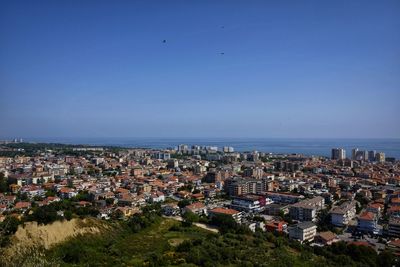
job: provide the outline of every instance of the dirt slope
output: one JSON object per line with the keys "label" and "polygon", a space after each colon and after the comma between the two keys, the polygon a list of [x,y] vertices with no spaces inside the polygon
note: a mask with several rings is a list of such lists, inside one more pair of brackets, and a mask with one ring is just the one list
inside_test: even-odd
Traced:
{"label": "dirt slope", "polygon": [[73,219],[69,221],[57,221],[51,224],[45,225],[39,225],[35,222],[29,222],[20,226],[11,240],[11,244],[2,252],[2,261],[13,261],[23,255],[37,254],[43,249],[47,249],[56,244],[60,243],[80,234],[95,234],[100,233],[102,229],[106,228],[105,224],[98,220],[94,219]]}

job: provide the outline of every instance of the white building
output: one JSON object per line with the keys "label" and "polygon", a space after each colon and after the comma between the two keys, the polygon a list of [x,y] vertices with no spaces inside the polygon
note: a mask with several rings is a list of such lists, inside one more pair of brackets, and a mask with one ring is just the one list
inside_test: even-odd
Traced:
{"label": "white building", "polygon": [[165,200],[165,196],[162,192],[158,191],[156,192],[152,192],[150,195],[150,202],[154,203],[157,202],[164,202]]}
{"label": "white building", "polygon": [[325,204],[324,198],[319,196],[314,198],[301,201],[290,206],[289,211],[289,215],[290,215],[292,219],[302,221],[315,221],[317,217],[317,211],[318,211],[324,208]]}
{"label": "white building", "polygon": [[317,230],[317,226],[314,224],[310,222],[303,222],[289,228],[289,238],[297,240],[301,242],[302,243],[306,241],[313,241],[315,236],[316,236]]}
{"label": "white building", "polygon": [[226,153],[233,153],[234,152],[234,148],[232,147],[225,146],[224,148],[223,146],[223,152]]}
{"label": "white building", "polygon": [[336,207],[330,212],[331,216],[331,223],[336,226],[340,226],[341,227],[347,225],[356,215],[356,203],[353,201],[349,201],[351,202],[346,202],[341,205],[338,207]]}

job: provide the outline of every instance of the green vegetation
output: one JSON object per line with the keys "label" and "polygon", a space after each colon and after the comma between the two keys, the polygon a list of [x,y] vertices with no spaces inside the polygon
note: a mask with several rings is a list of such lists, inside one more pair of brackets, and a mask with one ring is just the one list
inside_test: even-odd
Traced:
{"label": "green vegetation", "polygon": [[365,246],[359,246],[342,242],[338,242],[330,246],[322,248],[316,247],[314,249],[315,254],[323,256],[328,259],[332,261],[337,263],[337,266],[398,266],[399,263],[397,263],[392,253],[388,251],[384,251],[378,255],[375,250],[369,247]]}
{"label": "green vegetation", "polygon": [[[91,216],[96,217],[99,211],[95,208],[90,206],[83,207],[85,206],[79,206],[76,201],[68,200],[62,200],[62,201],[50,203],[49,205],[43,206],[35,206],[29,211],[27,216],[24,217],[23,221],[35,221],[41,224],[48,224],[53,222],[57,220],[70,219],[75,215],[82,218],[86,216]],[[64,211],[64,217],[57,215],[57,211]],[[85,194],[80,195],[85,197]]]}
{"label": "green vegetation", "polygon": [[176,221],[168,219],[163,219],[159,214],[158,206],[154,206],[149,209],[144,210],[142,214],[135,215],[127,222],[113,223],[113,227],[100,235],[91,235],[79,236],[53,248],[46,252],[46,257],[53,260],[57,258],[61,265],[68,266],[76,265],[81,266],[119,266],[123,265],[134,266],[141,266],[145,265],[152,266],[175,265],[185,261],[177,256],[174,249],[182,242],[196,238],[207,238],[210,234],[208,231],[194,227],[182,227],[180,223]]}
{"label": "green vegetation", "polygon": [[[373,249],[362,246],[349,245],[341,242],[328,247],[310,247],[288,239],[283,236],[257,231],[253,234],[247,228],[236,223],[231,217],[224,215],[211,217],[210,223],[219,226],[221,234],[215,234],[187,223],[198,220],[198,215],[194,216],[189,213],[183,223],[174,220],[162,218],[160,214],[160,206],[156,204],[145,207],[141,214],[136,214],[127,221],[110,221],[100,234],[87,234],[70,239],[63,243],[34,255],[43,259],[33,259],[37,262],[51,262],[51,266],[280,266],[357,266],[392,266],[396,264],[395,259],[391,253],[385,252],[378,255]],[[0,266],[3,263],[0,255]],[[10,231],[15,231],[15,225]],[[30,254],[24,257],[34,257]]]}
{"label": "green vegetation", "polygon": [[[280,266],[352,266],[356,267],[367,266],[375,267],[399,265],[391,252],[387,251],[377,254],[372,248],[339,242],[327,247],[312,247],[293,241],[281,235],[257,231],[253,233],[246,227],[235,222],[229,215],[215,215],[208,219],[187,211],[183,216],[183,222],[162,218],[160,204],[154,204],[143,207],[142,212],[134,215],[128,220],[117,220],[122,218],[122,214],[115,214],[112,221],[107,223],[108,227],[103,227],[101,234],[87,234],[77,236],[47,250],[41,247],[19,251],[18,259],[27,259],[38,264],[32,266]],[[72,200],[65,200],[40,207],[34,206],[22,222],[29,221],[36,221],[40,224],[47,224],[57,220],[69,220],[76,216],[96,216],[98,211],[91,207],[80,207],[76,202],[82,200],[91,200],[88,192],[83,191]],[[9,215],[6,220],[0,224],[0,248],[7,246],[10,242],[10,236],[15,233],[21,221]],[[318,230],[332,230],[329,226],[329,214],[327,209],[319,214]],[[194,226],[196,222],[207,223],[218,227],[221,233],[217,234]],[[17,266],[8,263],[0,256],[0,266]],[[189,204],[190,200],[183,200],[178,203],[181,208]],[[64,211],[64,218],[58,215],[57,211]],[[256,221],[263,218],[255,217]],[[25,264],[19,266],[30,266]]]}
{"label": "green vegetation", "polygon": [[181,209],[191,204],[191,201],[188,199],[182,199],[184,200],[180,200],[178,203],[179,208],[181,208]]}
{"label": "green vegetation", "polygon": [[8,185],[7,180],[2,172],[0,172],[0,193],[3,193],[8,191]]}
{"label": "green vegetation", "polygon": [[183,218],[183,222],[182,225],[187,227],[192,225],[193,223],[198,222],[199,222],[200,218],[199,215],[196,214],[190,211],[188,211],[184,213],[182,217]]}
{"label": "green vegetation", "polygon": [[191,192],[193,188],[193,185],[189,183],[190,184],[188,184],[177,189],[179,191],[186,191]]}
{"label": "green vegetation", "polygon": [[284,237],[262,232],[251,233],[247,231],[243,232],[231,230],[223,234],[214,234],[192,226],[183,227],[179,222],[168,219],[160,219],[138,232],[134,232],[123,223],[104,234],[78,237],[53,248],[47,252],[48,260],[58,259],[61,265],[68,266],[124,266],[169,266],[173,265],[180,266],[339,266],[391,266],[394,262],[393,256],[386,252],[378,256],[373,249],[340,243],[329,248],[313,248],[301,245],[297,242],[291,241]]}
{"label": "green vegetation", "polygon": [[330,231],[336,233],[336,234],[340,234],[344,231],[342,230],[344,229],[336,227],[331,224],[331,216],[329,212],[331,208],[328,206],[329,207],[325,209],[320,211],[318,215],[318,224],[317,222],[318,229],[316,229],[320,232],[326,231]]}
{"label": "green vegetation", "polygon": [[9,244],[9,242],[10,236],[14,234],[17,230],[20,223],[19,220],[12,216],[8,216],[4,221],[0,223],[0,248],[3,247],[4,247]]}

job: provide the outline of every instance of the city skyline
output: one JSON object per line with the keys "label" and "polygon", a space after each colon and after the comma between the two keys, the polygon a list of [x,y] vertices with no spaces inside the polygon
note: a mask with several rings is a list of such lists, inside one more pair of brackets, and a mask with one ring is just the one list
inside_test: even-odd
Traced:
{"label": "city skyline", "polygon": [[400,261],[400,50],[400,0],[279,1],[211,0],[154,0],[150,1],[126,0],[2,0],[0,4],[0,266],[332,266],[396,267]]}
{"label": "city skyline", "polygon": [[336,1],[332,3],[290,1],[286,2],[208,1],[186,3],[178,1],[133,2],[85,1],[81,2],[23,1],[3,1],[0,5],[0,32],[2,39],[0,46],[0,138],[15,137],[31,138],[48,137],[213,137],[352,138],[400,138],[400,123],[398,118],[400,93],[400,30],[400,3],[396,1]]}

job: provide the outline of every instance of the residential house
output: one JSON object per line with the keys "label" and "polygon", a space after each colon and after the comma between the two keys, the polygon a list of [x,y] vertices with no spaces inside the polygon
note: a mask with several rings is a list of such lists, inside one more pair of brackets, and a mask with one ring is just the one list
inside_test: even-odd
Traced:
{"label": "residential house", "polygon": [[173,203],[168,203],[162,207],[163,214],[167,216],[174,216],[179,215],[180,211],[179,206],[177,204]]}
{"label": "residential house", "polygon": [[22,211],[25,211],[31,207],[31,203],[29,202],[19,201],[21,202],[17,202],[14,207],[14,209]]}
{"label": "residential house", "polygon": [[150,202],[154,203],[159,202],[163,202],[165,201],[165,197],[164,193],[163,193],[159,191],[155,191],[157,192],[152,192],[150,195],[150,199],[149,197]]}
{"label": "residential house", "polygon": [[337,235],[330,231],[325,231],[327,232],[321,232],[316,235],[314,241],[318,244],[323,245],[321,246],[330,245],[333,243],[340,241],[340,240],[337,236]]}
{"label": "residential house", "polygon": [[207,209],[205,205],[203,203],[199,202],[195,202],[183,208],[182,213],[188,212],[189,211],[199,215],[207,215]]}
{"label": "residential house", "polygon": [[60,187],[59,193],[61,198],[65,199],[69,199],[76,196],[78,194],[74,189],[66,187],[62,187],[61,189]]}
{"label": "residential house", "polygon": [[274,232],[282,232],[286,229],[287,225],[288,224],[284,221],[268,221],[265,226],[267,231]]}
{"label": "residential house", "polygon": [[129,217],[139,212],[139,209],[138,208],[128,207],[118,207],[117,206],[116,211],[120,211],[122,213],[123,217]]}

